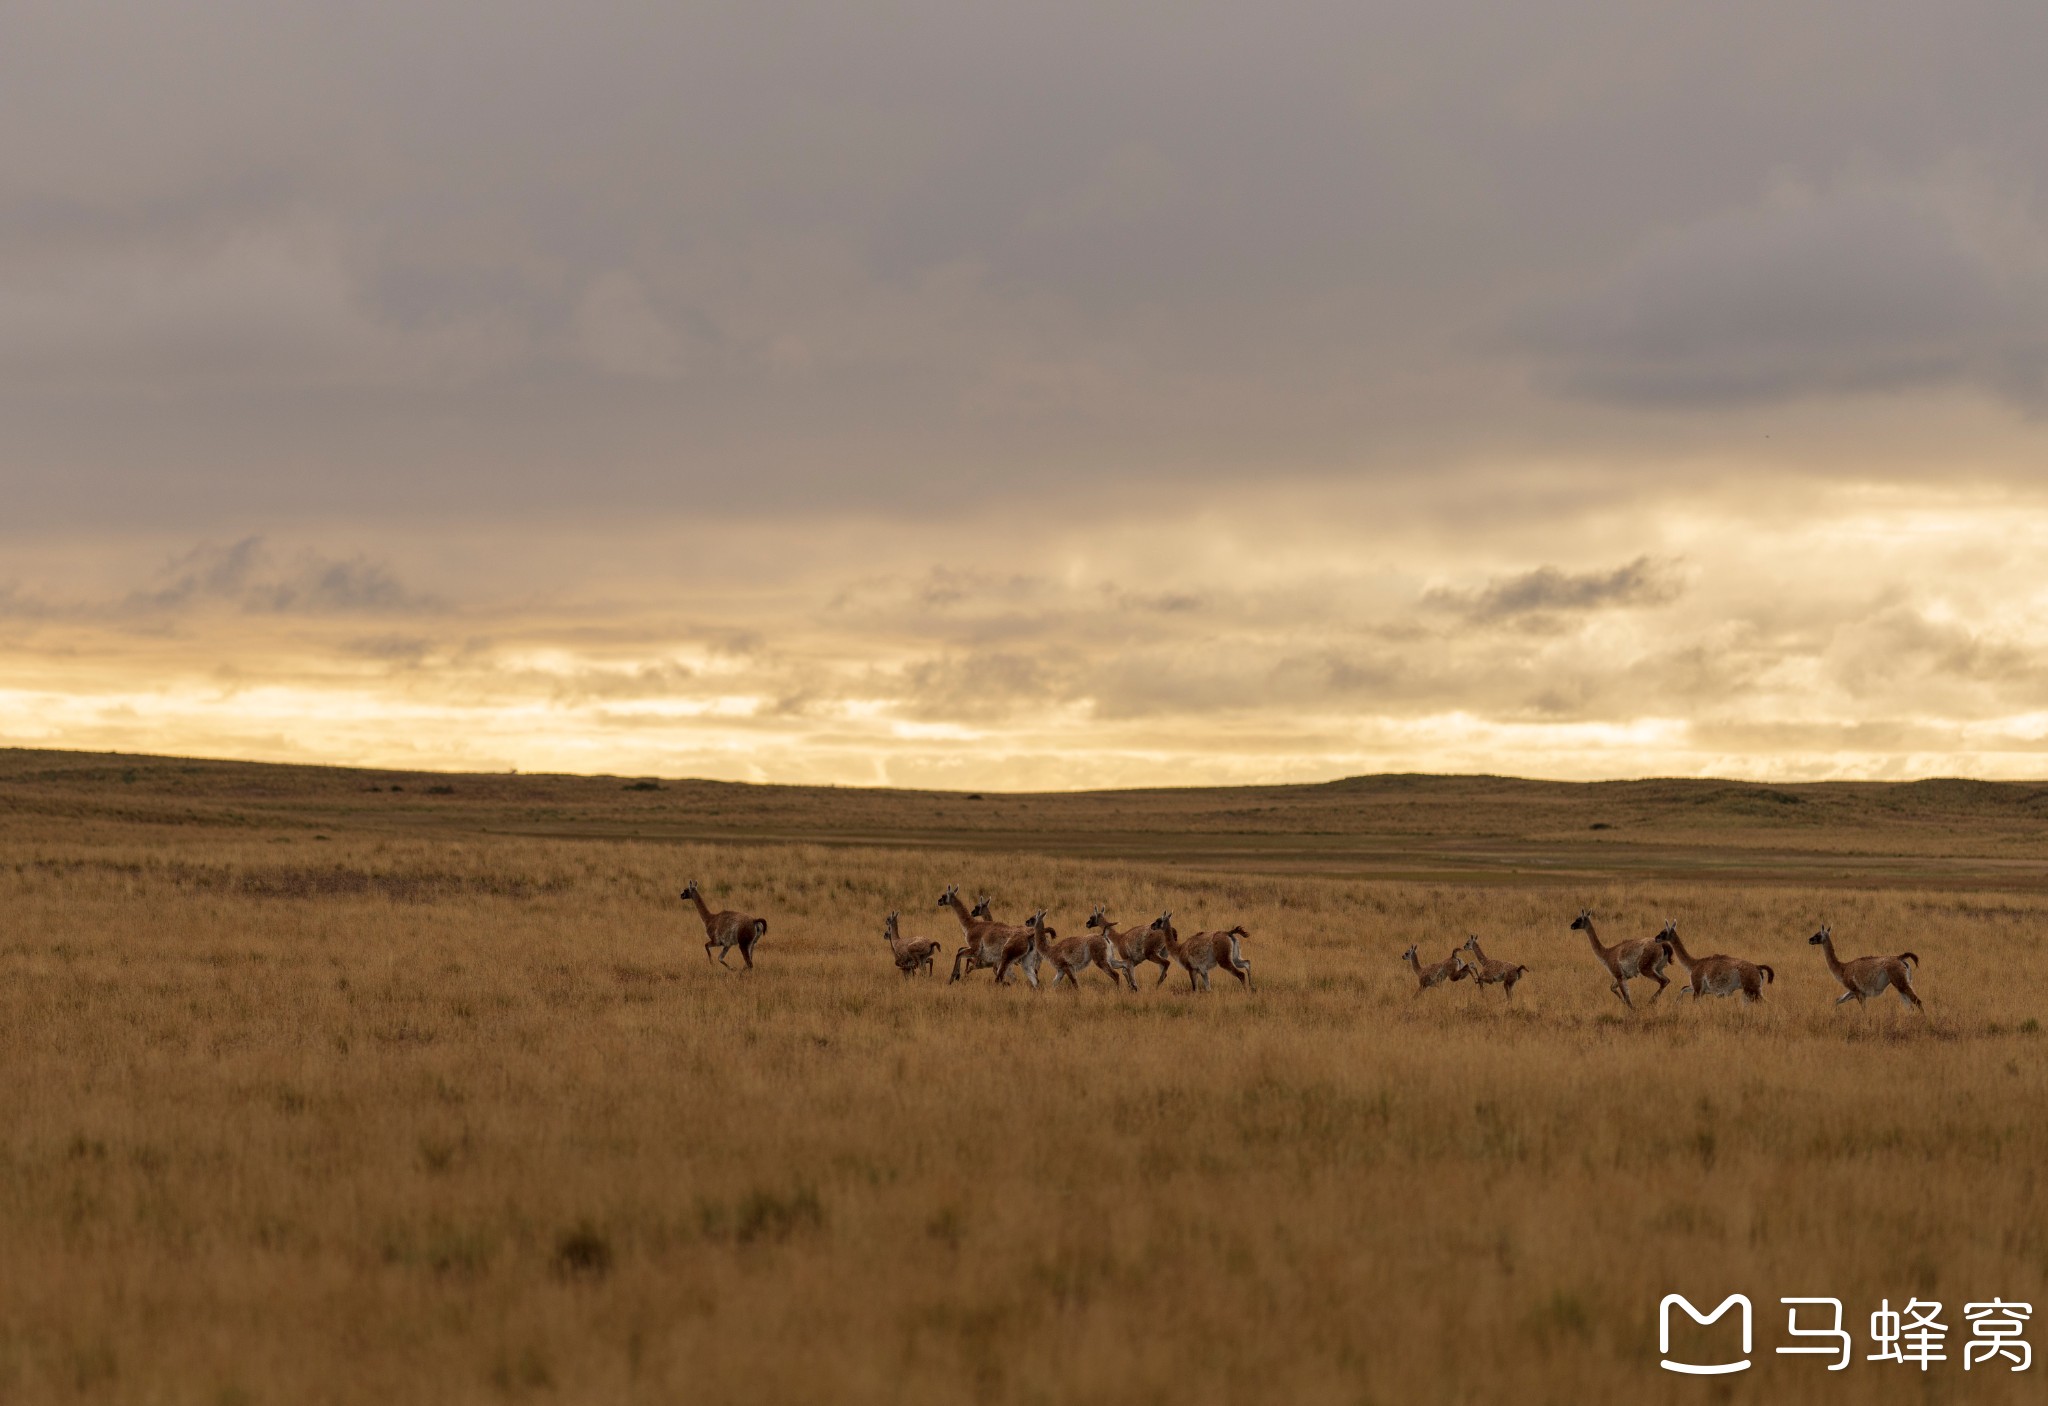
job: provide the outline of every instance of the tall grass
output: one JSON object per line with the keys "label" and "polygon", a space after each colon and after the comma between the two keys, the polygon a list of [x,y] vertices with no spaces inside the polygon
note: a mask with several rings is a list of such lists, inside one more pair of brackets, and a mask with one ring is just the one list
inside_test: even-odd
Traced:
{"label": "tall grass", "polygon": [[[1858,1326],[1878,1298],[1940,1297],[1959,1337],[1964,1299],[2026,1298],[2048,1312],[2048,1043],[2039,1028],[2048,901],[2034,895],[1701,884],[1462,886],[1209,873],[1081,860],[801,846],[696,846],[335,833],[330,840],[41,819],[0,830],[0,1399],[162,1402],[447,1401],[1696,1401],[1709,1388],[1656,1370],[1655,1305],[1665,1292],[1759,1300],[1759,1367],[1713,1388],[1724,1401],[2032,1401],[2038,1376],[1774,1359],[1778,1295],[1839,1295]],[[1072,931],[1095,902],[1126,922],[1172,906],[1182,931],[1245,922],[1259,991],[1190,995],[1183,976],[1126,996],[1092,973],[1073,994],[899,977],[880,935],[883,914],[956,945],[937,893],[947,881],[994,892],[1006,917],[1044,904]],[[1610,942],[1677,917],[1695,952],[1727,950],[1776,966],[1765,1001],[1621,1009],[1569,917],[1590,905]],[[1829,920],[1845,953],[1918,951],[1925,1019],[1886,1003],[1844,1009],[1806,935]],[[1402,947],[1439,957],[1470,931],[1532,970],[1511,1004],[1463,983],[1415,998]],[[771,919],[751,976],[709,966],[679,886]]]}

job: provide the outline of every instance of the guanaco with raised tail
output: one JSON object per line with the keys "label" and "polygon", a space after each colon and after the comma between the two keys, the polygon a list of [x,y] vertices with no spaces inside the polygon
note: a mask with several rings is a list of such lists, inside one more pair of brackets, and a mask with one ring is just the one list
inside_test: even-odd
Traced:
{"label": "guanaco with raised tail", "polygon": [[1696,958],[1684,947],[1675,920],[1669,920],[1658,936],[1689,975],[1687,985],[1681,988],[1681,995],[1690,994],[1696,1002],[1701,995],[1726,996],[1740,992],[1746,1002],[1753,1003],[1761,999],[1762,989],[1766,983],[1774,983],[1774,969],[1768,965],[1755,963],[1725,954],[1715,954]]}
{"label": "guanaco with raised tail", "polygon": [[1198,932],[1183,940],[1173,926],[1170,909],[1152,924],[1164,937],[1173,956],[1188,973],[1191,990],[1210,991],[1210,973],[1220,967],[1236,977],[1247,991],[1252,990],[1249,959],[1243,956],[1241,942],[1250,935],[1241,925],[1226,930]]}
{"label": "guanaco with raised tail", "polygon": [[883,937],[891,951],[896,966],[907,979],[920,970],[929,975],[935,975],[934,958],[941,949],[940,942],[931,939],[903,938],[900,933],[898,912],[893,910],[887,915]]}
{"label": "guanaco with raised tail", "polygon": [[1503,986],[1504,996],[1510,1001],[1515,984],[1531,970],[1527,965],[1510,963],[1489,958],[1482,951],[1477,936],[1473,933],[1462,946],[1462,950],[1471,954],[1473,961],[1470,971],[1477,988],[1482,989],[1487,985],[1498,984]]}
{"label": "guanaco with raised tail", "polygon": [[1411,968],[1418,980],[1417,995],[1438,985],[1463,980],[1468,974],[1468,968],[1457,949],[1441,961],[1425,965],[1418,958],[1419,944],[1411,944],[1401,956],[1401,960]]}
{"label": "guanaco with raised tail", "polygon": [[714,960],[713,953],[716,948],[716,963],[727,967],[727,954],[734,946],[740,950],[747,970],[753,969],[752,952],[769,927],[766,920],[729,910],[713,913],[706,904],[697,881],[691,879],[680,893],[682,900],[693,902],[708,934],[705,949],[708,960]]}
{"label": "guanaco with raised tail", "polygon": [[1671,983],[1662,973],[1672,954],[1658,939],[1628,940],[1610,947],[1601,944],[1589,909],[1583,911],[1570,925],[1571,930],[1584,931],[1596,955],[1611,977],[1611,990],[1631,1009],[1634,1004],[1627,991],[1626,981],[1638,977],[1647,977],[1659,983],[1651,998],[1653,1002]]}
{"label": "guanaco with raised tail", "polygon": [[1172,958],[1163,935],[1155,924],[1119,930],[1106,916],[1106,905],[1098,905],[1087,921],[1086,926],[1100,930],[1116,949],[1118,957],[1125,967],[1126,978],[1132,991],[1138,990],[1133,974],[1138,964],[1154,961],[1159,967],[1159,975],[1154,987],[1162,985],[1171,971]]}
{"label": "guanaco with raised tail", "polygon": [[1909,951],[1893,956],[1870,956],[1853,959],[1845,963],[1838,960],[1833,945],[1830,925],[1824,926],[1809,939],[1809,944],[1821,946],[1828,968],[1846,990],[1835,1004],[1839,1005],[1853,998],[1860,1003],[1881,995],[1889,987],[1897,991],[1903,1003],[1924,1013],[1924,1005],[1913,988],[1909,966],[1916,969],[1920,960],[1916,954]]}

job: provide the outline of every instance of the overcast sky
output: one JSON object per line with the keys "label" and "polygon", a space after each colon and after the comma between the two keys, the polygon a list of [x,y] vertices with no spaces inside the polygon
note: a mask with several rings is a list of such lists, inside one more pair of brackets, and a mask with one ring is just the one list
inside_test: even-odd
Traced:
{"label": "overcast sky", "polygon": [[1719,3],[971,5],[69,4],[8,5],[0,43],[0,741],[261,757],[997,787],[1320,778],[1364,770],[1459,769],[1554,775],[2041,775],[2048,719],[2048,9],[2011,3]]}

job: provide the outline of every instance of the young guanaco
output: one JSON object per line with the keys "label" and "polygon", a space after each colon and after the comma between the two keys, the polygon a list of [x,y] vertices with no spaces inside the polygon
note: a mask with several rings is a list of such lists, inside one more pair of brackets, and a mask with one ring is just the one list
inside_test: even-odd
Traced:
{"label": "young guanaco", "polygon": [[1511,1000],[1515,984],[1532,969],[1526,966],[1488,958],[1481,949],[1475,933],[1462,946],[1462,950],[1471,953],[1473,960],[1471,974],[1478,988],[1493,984],[1502,984],[1506,999]]}
{"label": "young guanaco", "polygon": [[1468,975],[1468,966],[1455,948],[1450,955],[1441,961],[1425,965],[1418,958],[1419,944],[1411,944],[1401,956],[1401,960],[1411,968],[1418,980],[1417,995],[1440,984],[1462,980]]}
{"label": "young guanaco", "polygon": [[905,940],[900,933],[898,911],[891,910],[885,921],[884,938],[890,949],[896,966],[906,978],[921,970],[929,975],[934,975],[934,960],[942,945],[936,940],[914,938]]}

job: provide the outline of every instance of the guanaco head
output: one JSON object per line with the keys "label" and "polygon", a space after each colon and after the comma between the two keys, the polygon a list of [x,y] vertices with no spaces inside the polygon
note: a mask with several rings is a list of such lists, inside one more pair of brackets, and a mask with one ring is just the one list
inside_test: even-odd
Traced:
{"label": "guanaco head", "polygon": [[1465,951],[1469,951],[1476,955],[1478,951],[1478,943],[1476,934],[1470,934],[1465,943],[1461,944],[1460,950]]}
{"label": "guanaco head", "polygon": [[949,907],[957,899],[958,884],[949,884],[938,898],[936,906],[940,908]]}
{"label": "guanaco head", "polygon": [[1399,960],[1403,962],[1411,962],[1418,959],[1419,944],[1410,944],[1402,954]]}
{"label": "guanaco head", "polygon": [[1809,945],[1823,945],[1831,939],[1831,925],[1823,925],[1809,940]]}
{"label": "guanaco head", "polygon": [[886,941],[895,941],[899,935],[899,914],[898,910],[891,910],[885,920],[885,926],[884,937]]}
{"label": "guanaco head", "polygon": [[992,895],[982,894],[970,911],[970,917],[987,920],[992,920]]}
{"label": "guanaco head", "polygon": [[1570,924],[1571,930],[1581,930],[1590,931],[1592,926],[1592,915],[1589,909],[1581,911],[1580,915]]}
{"label": "guanaco head", "polygon": [[1171,910],[1162,913],[1150,926],[1151,930],[1160,932],[1170,946],[1177,946],[1179,941],[1178,935],[1171,922]]}
{"label": "guanaco head", "polygon": [[684,901],[689,901],[700,897],[700,891],[698,883],[694,879],[687,882],[679,896]]}
{"label": "guanaco head", "polygon": [[1085,926],[1089,928],[1106,928],[1110,925],[1106,917],[1106,905],[1098,905],[1086,921]]}

